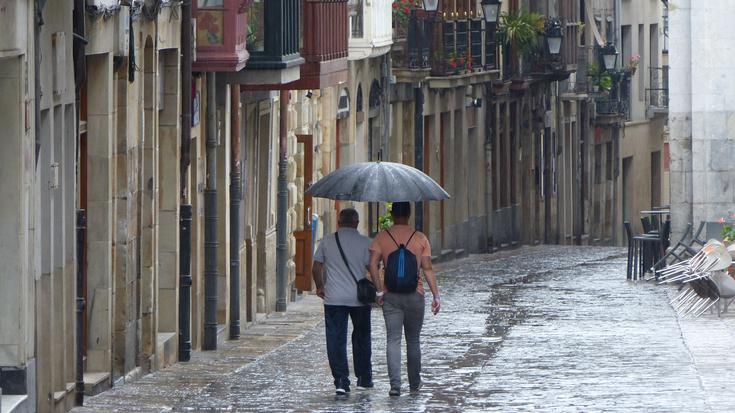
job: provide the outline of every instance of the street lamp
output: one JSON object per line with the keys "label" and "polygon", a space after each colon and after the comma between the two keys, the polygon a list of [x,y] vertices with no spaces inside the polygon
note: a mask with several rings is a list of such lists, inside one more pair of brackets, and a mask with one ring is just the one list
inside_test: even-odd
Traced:
{"label": "street lamp", "polygon": [[436,12],[438,8],[438,0],[423,0],[424,9],[428,12]]}
{"label": "street lamp", "polygon": [[605,69],[609,71],[613,71],[616,66],[617,57],[618,53],[614,45],[610,41],[606,45],[601,48],[601,52]]}
{"label": "street lamp", "polygon": [[555,56],[560,54],[562,45],[563,31],[561,21],[557,19],[552,19],[547,22],[545,30],[547,41],[548,50],[550,54]]}
{"label": "street lamp", "polygon": [[485,22],[489,24],[494,24],[498,22],[499,14],[502,1],[500,0],[483,0],[482,2],[483,14]]}

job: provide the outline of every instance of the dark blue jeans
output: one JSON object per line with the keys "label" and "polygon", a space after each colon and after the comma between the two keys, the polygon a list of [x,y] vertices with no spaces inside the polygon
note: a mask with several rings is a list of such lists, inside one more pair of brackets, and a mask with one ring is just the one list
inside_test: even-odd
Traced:
{"label": "dark blue jeans", "polygon": [[355,307],[345,306],[325,305],[326,344],[329,363],[334,379],[335,388],[345,386],[349,388],[350,383],[346,344],[348,327],[347,323],[348,317],[352,319],[353,328],[352,339],[353,358],[355,375],[358,379],[358,385],[372,383],[371,347],[371,306],[365,306]]}

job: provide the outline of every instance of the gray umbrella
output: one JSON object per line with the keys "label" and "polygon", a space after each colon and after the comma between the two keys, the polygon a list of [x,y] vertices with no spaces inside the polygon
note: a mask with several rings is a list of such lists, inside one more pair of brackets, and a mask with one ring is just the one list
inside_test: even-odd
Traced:
{"label": "gray umbrella", "polygon": [[349,165],[332,172],[315,183],[307,190],[306,194],[323,198],[364,202],[388,202],[442,200],[450,197],[448,193],[431,178],[419,170],[410,166],[391,162],[366,162]]}

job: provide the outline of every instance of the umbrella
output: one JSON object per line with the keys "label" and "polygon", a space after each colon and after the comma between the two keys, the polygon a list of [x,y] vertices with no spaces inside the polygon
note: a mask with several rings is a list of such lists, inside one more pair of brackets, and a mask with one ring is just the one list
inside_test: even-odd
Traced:
{"label": "umbrella", "polygon": [[332,172],[309,187],[305,194],[317,197],[340,200],[348,200],[362,202],[394,202],[411,201],[415,202],[446,199],[450,197],[448,193],[431,178],[419,170],[410,166],[391,162],[367,162],[349,165]]}

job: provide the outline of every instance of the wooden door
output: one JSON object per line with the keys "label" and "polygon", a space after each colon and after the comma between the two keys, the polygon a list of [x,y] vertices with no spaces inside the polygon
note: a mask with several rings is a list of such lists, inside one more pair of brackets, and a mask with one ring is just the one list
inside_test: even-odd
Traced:
{"label": "wooden door", "polygon": [[[303,219],[303,229],[294,232],[296,243],[295,266],[296,264],[295,284],[296,288],[302,291],[312,291],[312,277],[311,272],[313,253],[313,244],[311,214],[312,216],[312,196],[304,194]],[[304,145],[304,192],[308,189],[312,183],[313,175],[313,135],[297,135],[297,143]]]}

